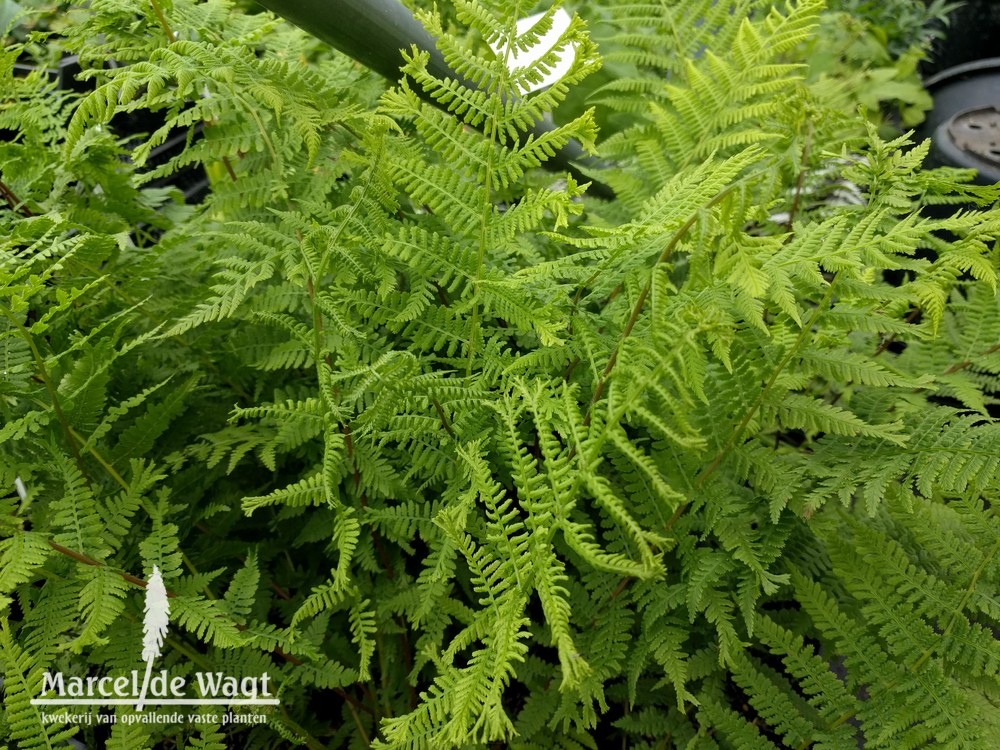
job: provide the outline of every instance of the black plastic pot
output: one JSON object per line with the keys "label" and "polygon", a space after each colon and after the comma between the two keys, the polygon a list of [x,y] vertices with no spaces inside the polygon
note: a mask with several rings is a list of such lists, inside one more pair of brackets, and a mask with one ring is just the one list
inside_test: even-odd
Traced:
{"label": "black plastic pot", "polygon": [[918,132],[920,138],[930,137],[932,144],[928,162],[936,165],[978,169],[977,183],[992,184],[1000,182],[1000,56],[962,64],[942,71],[924,82],[934,100],[934,106]]}
{"label": "black plastic pot", "polygon": [[979,184],[993,184],[1000,181],[1000,56],[1000,3],[995,0],[966,0],[950,14],[945,36],[935,43],[928,60],[920,66],[925,85],[934,100],[934,106],[917,132],[918,139],[930,138],[932,145],[928,160],[930,166],[948,166],[977,169]]}
{"label": "black plastic pot", "polygon": [[964,0],[961,5],[950,13],[945,35],[934,44],[928,60],[920,66],[924,77],[934,77],[943,72],[962,64],[1000,55],[1000,3],[996,0]]}

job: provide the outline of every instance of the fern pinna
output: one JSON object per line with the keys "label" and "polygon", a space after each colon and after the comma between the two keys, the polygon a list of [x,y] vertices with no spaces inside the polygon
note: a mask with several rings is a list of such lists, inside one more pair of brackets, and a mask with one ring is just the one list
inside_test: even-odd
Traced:
{"label": "fern pinna", "polygon": [[[91,56],[94,89],[83,97],[54,93],[42,78],[13,79],[8,52],[2,125],[19,133],[4,145],[3,183],[22,201],[2,216],[3,380],[0,483],[30,490],[2,500],[4,728],[20,747],[51,747],[70,734],[111,747],[189,746],[447,748],[855,748],[984,748],[1000,743],[998,552],[1000,320],[997,189],[972,187],[969,172],[921,167],[928,146],[882,132],[845,106],[835,84],[806,80],[803,59],[824,10],[821,2],[582,3],[581,13],[603,22],[591,32],[579,15],[539,61],[511,69],[510,58],[549,31],[557,4],[526,31],[516,25],[532,4],[459,1],[417,13],[460,80],[435,78],[421,49],[406,50],[399,81],[390,88],[267,16],[243,15],[219,0],[144,6],[101,0],[64,41]],[[262,726],[116,724],[106,731],[43,723],[32,704],[45,670],[123,674],[142,665],[142,584],[155,566],[172,596],[162,666],[174,675],[198,669],[275,673],[283,706]],[[617,201],[596,200],[576,178],[537,170],[570,138],[608,160],[587,170],[618,193]],[[212,195],[190,207],[148,181],[198,160],[213,174]],[[161,122],[125,164],[109,131],[118,115],[154,110]],[[146,155],[171,132],[201,123],[203,136],[168,164],[143,172]],[[590,92],[591,109],[566,100],[602,65],[592,32],[618,76]],[[551,88],[521,96],[568,49],[573,69]],[[16,114],[51,96],[60,104],[47,122],[23,128]],[[548,111],[562,124],[544,136],[529,131]]]}

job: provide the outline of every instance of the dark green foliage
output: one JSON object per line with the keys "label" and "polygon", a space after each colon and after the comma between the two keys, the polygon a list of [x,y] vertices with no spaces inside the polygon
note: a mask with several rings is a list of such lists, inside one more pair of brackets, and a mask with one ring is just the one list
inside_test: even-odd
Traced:
{"label": "dark green foliage", "polygon": [[[141,587],[155,564],[173,595],[162,669],[272,675],[282,703],[263,727],[115,725],[108,747],[555,748],[856,748],[985,748],[1000,745],[999,528],[994,507],[1000,497],[998,189],[972,187],[968,172],[922,169],[927,146],[883,138],[830,79],[808,79],[805,58],[825,17],[821,2],[604,3],[593,12],[613,28],[609,59],[623,73],[541,138],[523,132],[602,64],[578,16],[557,46],[576,45],[576,65],[556,86],[519,98],[520,86],[553,60],[510,72],[503,58],[548,29],[550,15],[518,38],[513,26],[529,4],[453,1],[444,16],[420,14],[452,65],[481,90],[431,76],[418,49],[408,52],[400,81],[386,91],[369,74],[265,16],[245,16],[220,0],[150,5],[101,0],[67,28],[63,43],[84,53],[96,89],[83,96],[59,94],[40,77],[12,78],[18,46],[3,53],[0,125],[18,134],[0,147],[3,184],[20,202],[0,212],[0,488],[22,479],[29,494],[3,498],[0,582],[5,709],[0,729],[19,747],[54,747],[74,728],[42,724],[30,701],[45,670],[116,675],[141,667]],[[619,193],[614,203],[588,197],[585,185],[537,169],[570,137],[612,160],[597,176]],[[148,182],[197,161],[213,175],[212,195],[195,207]],[[201,122],[204,135],[168,163],[143,171],[152,146]],[[162,119],[138,146],[111,135],[123,113],[150,111]],[[597,120],[618,128],[599,141]]]}
{"label": "dark green foliage", "polygon": [[863,19],[869,25],[871,33],[886,46],[888,52],[895,57],[901,55],[914,46],[928,48],[932,41],[942,37],[948,24],[948,15],[963,4],[944,0],[890,0],[886,2],[874,2],[870,0],[831,0],[827,5],[832,10]]}

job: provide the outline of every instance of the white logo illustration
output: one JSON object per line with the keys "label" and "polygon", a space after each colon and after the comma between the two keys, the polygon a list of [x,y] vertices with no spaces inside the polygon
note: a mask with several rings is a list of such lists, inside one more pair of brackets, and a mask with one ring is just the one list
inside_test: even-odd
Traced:
{"label": "white logo illustration", "polygon": [[219,672],[194,672],[200,698],[186,697],[187,678],[180,676],[169,677],[165,668],[153,675],[154,661],[159,657],[169,626],[169,599],[159,568],[154,566],[145,590],[142,659],[147,667],[140,683],[138,670],[119,676],[67,676],[60,672],[45,672],[42,681],[42,695],[55,693],[56,697],[35,698],[29,702],[33,705],[133,705],[137,711],[143,711],[147,705],[212,705],[253,706],[278,705],[280,700],[271,694],[269,673],[239,678]]}
{"label": "white logo illustration", "polygon": [[169,623],[169,599],[158,567],[154,565],[152,574],[147,582],[145,599],[143,631],[144,631],[142,657],[146,664],[146,670],[139,699],[136,705],[136,710],[143,709],[152,671],[154,659],[160,656],[160,649],[167,632]]}

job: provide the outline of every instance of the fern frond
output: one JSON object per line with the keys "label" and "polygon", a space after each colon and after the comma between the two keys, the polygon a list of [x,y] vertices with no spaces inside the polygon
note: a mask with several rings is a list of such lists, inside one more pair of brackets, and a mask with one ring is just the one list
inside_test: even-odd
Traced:
{"label": "fern frond", "polygon": [[24,750],[48,749],[64,744],[78,733],[79,728],[59,722],[51,723],[43,720],[41,707],[31,705],[30,700],[40,695],[44,670],[29,653],[19,646],[14,637],[8,618],[4,616],[0,621],[0,656],[4,669],[4,704],[6,711],[5,722],[10,738],[17,741]]}

